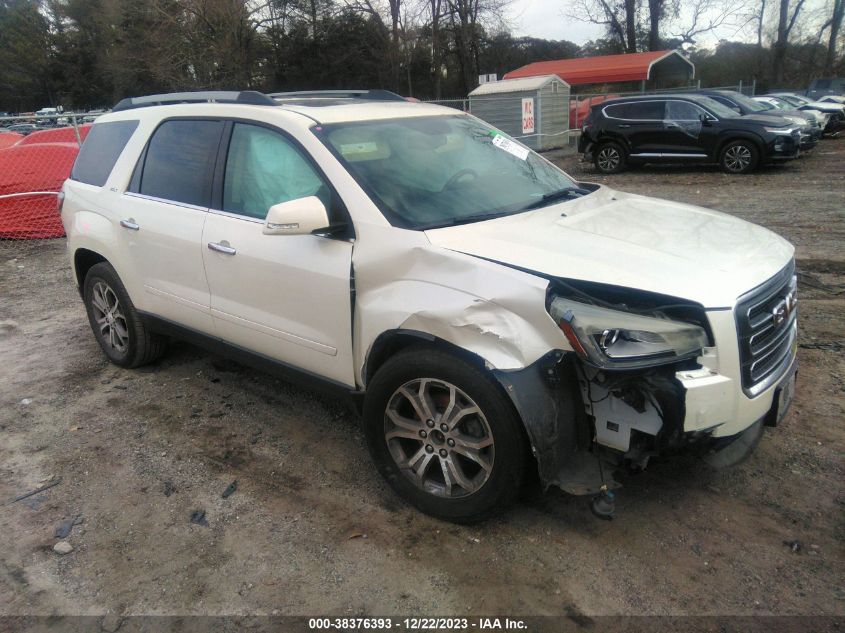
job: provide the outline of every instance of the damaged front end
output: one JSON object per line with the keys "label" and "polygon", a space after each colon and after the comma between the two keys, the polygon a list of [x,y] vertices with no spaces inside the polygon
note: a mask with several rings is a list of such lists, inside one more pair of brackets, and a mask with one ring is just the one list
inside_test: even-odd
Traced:
{"label": "damaged front end", "polygon": [[543,483],[555,485],[572,494],[592,494],[618,486],[610,474],[619,466],[641,471],[652,456],[690,450],[708,451],[712,427],[685,431],[686,391],[681,376],[711,371],[702,365],[703,356],[713,353],[713,338],[703,306],[676,298],[601,284],[551,279],[547,295],[547,310],[568,339],[573,352],[553,351],[523,371],[495,373],[521,413],[533,445]]}

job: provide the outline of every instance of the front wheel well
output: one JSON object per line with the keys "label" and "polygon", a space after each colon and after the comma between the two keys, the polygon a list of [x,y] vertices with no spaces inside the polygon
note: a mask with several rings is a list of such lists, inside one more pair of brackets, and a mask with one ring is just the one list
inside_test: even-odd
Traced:
{"label": "front wheel well", "polygon": [[94,265],[103,262],[107,262],[106,258],[94,251],[82,248],[75,250],[73,262],[74,270],[76,275],[77,283],[80,294],[83,292],[84,282],[88,272]]}
{"label": "front wheel well", "polygon": [[395,330],[381,333],[373,343],[367,356],[362,372],[365,385],[369,384],[371,380],[381,366],[390,358],[399,352],[411,346],[421,345],[450,352],[480,367],[485,368],[485,362],[483,358],[469,351],[430,334],[413,330]]}
{"label": "front wheel well", "polygon": [[729,144],[736,141],[746,141],[753,144],[759,153],[760,158],[762,159],[764,155],[764,145],[757,139],[743,135],[731,135],[722,140],[718,146],[714,158],[716,161],[720,160],[724,148]]}

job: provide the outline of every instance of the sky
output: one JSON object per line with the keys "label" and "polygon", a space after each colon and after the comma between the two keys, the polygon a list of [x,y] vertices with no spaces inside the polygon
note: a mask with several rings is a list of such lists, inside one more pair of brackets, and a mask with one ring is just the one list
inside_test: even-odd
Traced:
{"label": "sky", "polygon": [[[572,4],[564,0],[512,0],[506,11],[506,18],[514,34],[557,40],[564,39],[579,44],[604,36],[604,27],[576,20],[565,15],[566,6]],[[756,33],[750,28],[745,34],[737,32],[736,26],[725,26],[707,35],[702,36],[696,41],[699,46],[712,47],[722,38],[732,40],[747,40],[756,39]],[[796,30],[807,32],[812,30],[814,25],[820,22],[820,14],[824,13],[827,0],[806,0]],[[767,10],[767,26],[771,30],[775,17],[774,10]],[[769,2],[767,6],[771,7],[775,3]]]}
{"label": "sky", "polygon": [[508,18],[515,34],[555,40],[565,39],[581,45],[588,41],[602,36],[604,27],[575,20],[564,15],[565,2],[553,0],[513,0],[508,9]]}

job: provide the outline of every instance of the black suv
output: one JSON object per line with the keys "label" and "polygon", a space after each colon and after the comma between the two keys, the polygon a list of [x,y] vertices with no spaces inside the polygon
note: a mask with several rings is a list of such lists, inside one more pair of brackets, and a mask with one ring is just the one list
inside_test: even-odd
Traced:
{"label": "black suv", "polygon": [[630,163],[679,162],[716,162],[727,173],[746,173],[765,163],[797,157],[800,150],[800,127],[779,116],[757,115],[740,116],[729,108],[705,96],[683,94],[639,96],[609,100],[593,106],[581,132],[578,149],[601,173],[617,173]]}

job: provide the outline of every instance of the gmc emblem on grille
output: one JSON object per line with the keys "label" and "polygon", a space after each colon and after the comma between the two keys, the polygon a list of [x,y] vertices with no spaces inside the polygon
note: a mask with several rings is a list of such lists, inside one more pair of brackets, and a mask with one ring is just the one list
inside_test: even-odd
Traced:
{"label": "gmc emblem on grille", "polygon": [[775,328],[780,327],[783,323],[787,321],[797,305],[797,292],[793,290],[772,309],[772,322]]}

